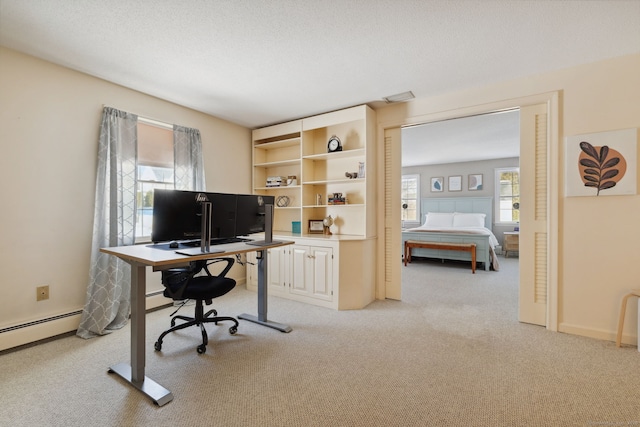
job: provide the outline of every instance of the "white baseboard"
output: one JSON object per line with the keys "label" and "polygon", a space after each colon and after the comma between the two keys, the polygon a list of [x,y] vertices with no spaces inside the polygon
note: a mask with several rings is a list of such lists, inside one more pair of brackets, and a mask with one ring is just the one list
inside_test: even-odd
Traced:
{"label": "white baseboard", "polygon": [[[564,323],[561,323],[558,328],[559,333],[560,332],[602,340],[615,342],[616,340],[617,331],[612,331],[599,329],[587,328],[581,326]],[[622,339],[622,343],[632,345],[638,345],[638,339],[637,335],[627,333],[623,333]]]}

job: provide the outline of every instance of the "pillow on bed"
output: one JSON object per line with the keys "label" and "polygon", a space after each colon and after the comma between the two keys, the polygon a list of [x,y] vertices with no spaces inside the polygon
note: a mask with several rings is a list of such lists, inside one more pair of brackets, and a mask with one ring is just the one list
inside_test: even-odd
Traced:
{"label": "pillow on bed", "polygon": [[485,227],[485,214],[479,213],[458,213],[456,212],[453,217],[453,227]]}
{"label": "pillow on bed", "polygon": [[454,213],[437,213],[429,212],[426,216],[424,226],[441,227],[452,227],[454,219]]}

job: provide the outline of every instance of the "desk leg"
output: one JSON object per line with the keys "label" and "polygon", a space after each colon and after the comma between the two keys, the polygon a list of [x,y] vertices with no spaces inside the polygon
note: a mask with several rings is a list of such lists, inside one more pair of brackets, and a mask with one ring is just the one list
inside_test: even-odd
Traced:
{"label": "desk leg", "polygon": [[258,251],[258,317],[244,313],[238,316],[241,319],[249,321],[287,333],[292,330],[290,326],[267,320],[267,273],[267,264],[268,249]]}
{"label": "desk leg", "polygon": [[173,396],[171,392],[149,378],[145,376],[145,322],[146,302],[145,298],[146,276],[145,265],[132,263],[131,268],[131,337],[130,345],[131,347],[131,366],[124,363],[120,363],[110,367],[108,372],[115,373],[130,384],[151,398],[154,403],[161,406],[173,400]]}

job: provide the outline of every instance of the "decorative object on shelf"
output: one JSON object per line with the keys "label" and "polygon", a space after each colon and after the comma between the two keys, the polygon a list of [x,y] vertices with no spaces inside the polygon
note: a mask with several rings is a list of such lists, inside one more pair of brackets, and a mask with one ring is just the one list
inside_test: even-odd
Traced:
{"label": "decorative object on shelf", "polygon": [[483,189],[483,175],[481,174],[470,174],[468,178],[468,188],[470,191],[481,190]]}
{"label": "decorative object on shelf", "polygon": [[322,195],[318,193],[317,195],[316,193],[316,204],[317,206],[321,206],[322,204]]}
{"label": "decorative object on shelf", "polygon": [[295,234],[300,234],[301,232],[301,222],[299,221],[292,221],[292,233]]}
{"label": "decorative object on shelf", "polygon": [[276,198],[276,206],[279,207],[285,207],[289,206],[290,202],[290,198],[287,196],[281,195]]}
{"label": "decorative object on shelf", "polygon": [[322,234],[324,231],[324,220],[309,220],[308,229],[310,234]]}
{"label": "decorative object on shelf", "polygon": [[283,176],[271,176],[267,177],[266,187],[280,187],[285,183],[287,182],[287,178]]}
{"label": "decorative object on shelf", "polygon": [[462,191],[462,176],[460,175],[458,176],[449,176],[448,178],[449,182],[449,186],[448,191],[452,192],[457,191]]}
{"label": "decorative object on shelf", "polygon": [[329,153],[340,151],[342,151],[342,144],[340,140],[337,136],[333,135],[329,140],[327,146],[327,148]]}
{"label": "decorative object on shelf", "polygon": [[332,217],[330,215],[323,219],[324,234],[327,235],[332,235],[331,231],[330,230],[331,224],[332,226],[334,222]]}
{"label": "decorative object on shelf", "polygon": [[365,178],[365,162],[359,162],[359,167],[358,176],[361,178]]}
{"label": "decorative object on shelf", "polygon": [[347,172],[345,172],[345,176],[350,179],[354,179],[358,177],[358,173],[356,172],[351,172],[353,173]]}
{"label": "decorative object on shelf", "polygon": [[345,196],[344,198],[342,193],[333,193],[333,196],[330,196],[328,200],[328,204],[331,205],[342,205],[346,204],[346,198]]}
{"label": "decorative object on shelf", "polygon": [[296,186],[297,184],[297,177],[295,176],[288,176],[287,179],[287,186]]}
{"label": "decorative object on shelf", "polygon": [[432,177],[431,180],[431,192],[442,192],[443,190],[443,186],[444,178],[442,177]]}

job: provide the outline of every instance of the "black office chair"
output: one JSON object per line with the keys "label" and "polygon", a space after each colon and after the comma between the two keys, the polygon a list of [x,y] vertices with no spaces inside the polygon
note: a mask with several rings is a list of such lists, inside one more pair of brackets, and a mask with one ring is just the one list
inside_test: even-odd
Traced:
{"label": "black office chair", "polygon": [[[234,258],[216,258],[211,260],[194,261],[187,267],[169,269],[162,272],[162,282],[165,287],[164,295],[178,301],[191,299],[196,301],[195,310],[195,317],[176,315],[171,319],[171,328],[161,334],[154,346],[156,351],[161,351],[163,339],[168,333],[195,325],[199,325],[202,333],[202,344],[197,347],[197,352],[201,354],[205,353],[208,342],[208,336],[204,324],[212,322],[216,324],[221,321],[231,321],[235,324],[229,328],[229,333],[233,335],[237,332],[238,322],[234,317],[217,316],[217,311],[213,309],[204,314],[203,309],[203,302],[207,305],[211,304],[213,299],[221,296],[232,290],[235,286],[235,280],[225,276],[231,268],[234,262]],[[219,275],[215,276],[210,273],[208,265],[226,260],[227,265]],[[194,276],[203,270],[208,275]],[[176,319],[186,321],[176,326]]]}

